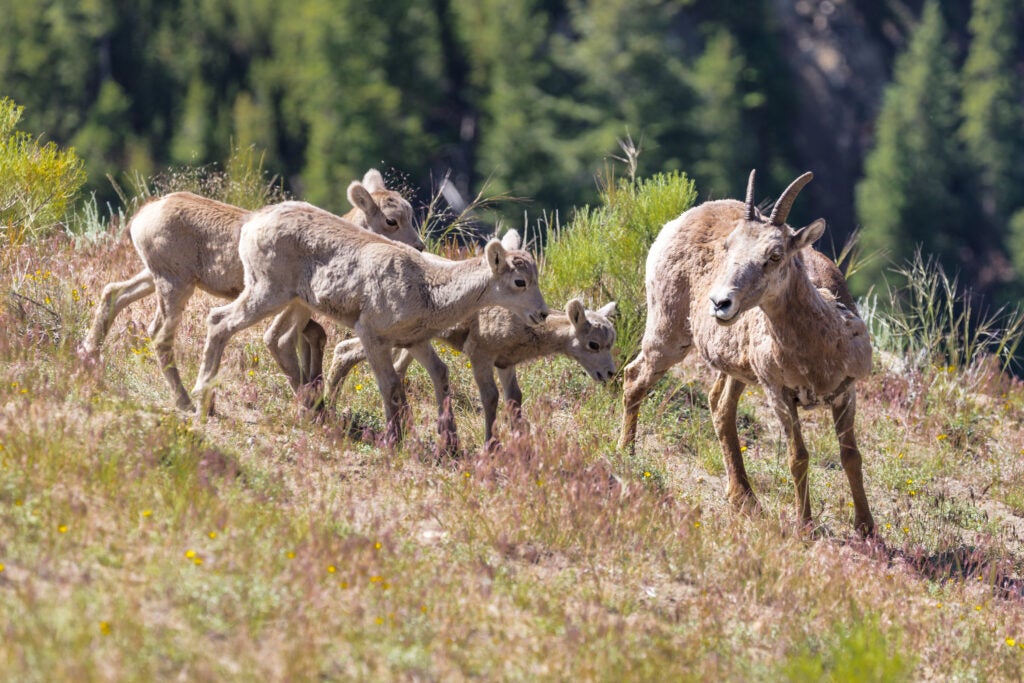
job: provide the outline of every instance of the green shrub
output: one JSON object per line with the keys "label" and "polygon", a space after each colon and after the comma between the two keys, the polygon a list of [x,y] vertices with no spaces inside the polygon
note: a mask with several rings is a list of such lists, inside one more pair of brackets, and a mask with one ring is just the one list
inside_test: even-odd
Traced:
{"label": "green shrub", "polygon": [[664,224],[691,207],[696,197],[694,183],[682,172],[659,173],[647,179],[608,181],[601,195],[601,205],[596,208],[585,207],[579,211],[570,225],[553,231],[544,254],[542,287],[549,302],[556,305],[580,295],[592,307],[614,300],[618,302],[618,317],[616,324],[621,361],[626,362],[638,352],[645,319],[645,298],[644,277],[647,251]]}
{"label": "green shrub", "polygon": [[15,130],[24,109],[8,98],[0,98],[0,232],[0,241],[14,244],[35,239],[45,234],[64,217],[65,212],[85,180],[83,163],[72,148],[62,149],[52,142],[44,144],[26,132]]}

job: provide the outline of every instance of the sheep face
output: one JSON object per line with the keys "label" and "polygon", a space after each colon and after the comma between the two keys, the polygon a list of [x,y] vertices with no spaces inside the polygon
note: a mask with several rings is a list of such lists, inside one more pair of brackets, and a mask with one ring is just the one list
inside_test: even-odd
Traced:
{"label": "sheep face", "polygon": [[753,191],[754,175],[752,171],[748,185],[745,216],[720,245],[718,275],[708,293],[710,301],[709,313],[721,325],[732,325],[742,313],[782,294],[788,281],[794,257],[805,247],[809,246],[821,236],[825,227],[824,220],[819,219],[803,229],[794,230],[784,223],[795,196],[813,175],[806,173],[791,184],[780,198],[768,219],[753,207]]}
{"label": "sheep face", "polygon": [[535,261],[529,252],[521,249],[508,249],[502,243],[510,244],[511,240],[507,238],[503,242],[493,238],[485,247],[485,255],[493,273],[493,285],[495,296],[495,304],[503,307],[534,325],[544,322],[548,315],[548,308],[538,287],[538,273]]}
{"label": "sheep face", "polygon": [[421,251],[425,248],[416,224],[411,204],[397,192],[386,188],[383,179],[378,171],[372,169],[367,172],[362,181],[353,181],[348,188],[347,195],[350,203],[363,214],[349,218],[371,231],[393,240],[407,244]]}
{"label": "sheep face", "polygon": [[612,302],[597,311],[587,311],[580,300],[574,299],[567,304],[566,313],[573,326],[575,335],[571,342],[569,353],[588,373],[592,379],[603,382],[611,379],[617,370],[611,351],[616,339],[616,331],[610,320],[615,311],[616,303]]}

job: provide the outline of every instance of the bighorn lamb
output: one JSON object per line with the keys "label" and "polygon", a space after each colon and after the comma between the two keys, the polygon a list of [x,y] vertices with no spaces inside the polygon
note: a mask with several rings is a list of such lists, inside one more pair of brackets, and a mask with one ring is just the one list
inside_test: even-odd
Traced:
{"label": "bighorn lamb", "polygon": [[408,406],[402,383],[392,364],[391,348],[406,348],[427,369],[434,384],[441,436],[454,442],[455,428],[449,399],[448,369],[431,347],[430,338],[486,306],[503,306],[537,324],[549,314],[537,284],[537,269],[533,257],[524,250],[507,250],[498,239],[487,243],[483,256],[455,262],[429,257],[412,248],[361,230],[346,220],[298,203],[285,203],[256,212],[241,229],[239,252],[245,271],[245,288],[233,303],[211,310],[202,366],[193,394],[200,400],[200,416],[212,396],[213,383],[225,345],[233,334],[295,303],[328,316],[353,329],[365,349],[383,398],[390,442],[400,441]]}
{"label": "bighorn lamb", "polygon": [[[196,287],[223,298],[232,299],[243,289],[243,269],[237,253],[239,231],[250,211],[185,192],[176,192],[145,205],[133,217],[130,227],[131,240],[146,267],[129,280],[106,285],[95,309],[91,329],[79,349],[84,356],[96,356],[115,318],[128,305],[154,292],[158,294],[157,313],[148,330],[156,348],[158,362],[176,398],[177,407],[191,410],[191,402],[173,358],[174,336],[184,308]],[[422,249],[424,245],[417,232],[411,205],[396,192],[387,190],[379,172],[372,168],[360,182],[355,180],[348,188],[348,197],[354,208],[345,217],[369,230]],[[295,390],[302,380],[319,376],[326,336],[321,326],[314,322],[296,329],[290,313],[281,315],[265,336],[268,346]],[[295,355],[295,344],[301,331],[301,369]]]}
{"label": "bighorn lamb", "polygon": [[750,174],[745,203],[732,200],[708,201],[666,224],[649,251],[646,268],[648,315],[640,354],[624,371],[624,413],[619,447],[634,445],[640,405],[651,386],[694,347],[719,374],[709,395],[714,427],[723,451],[728,474],[728,498],[738,507],[757,506],[744,466],[736,426],[737,403],[746,383],[760,383],[788,438],[790,470],[795,481],[798,513],[805,524],[812,520],[807,477],[809,456],[802,437],[797,408],[827,403],[831,408],[842,462],[852,492],[857,530],[869,535],[875,528],[863,485],[860,454],[854,437],[855,381],[871,371],[871,347],[867,331],[835,263],[810,247],[825,230],[822,218],[797,231],[785,224],[796,195],[814,177],[808,172],[798,178],[782,194],[767,220],[753,205],[754,171]]}
{"label": "bighorn lamb", "polygon": [[[505,401],[515,416],[519,418],[522,395],[516,375],[516,364],[557,353],[561,353],[578,361],[594,380],[603,382],[611,379],[616,369],[611,350],[616,338],[615,328],[609,320],[614,314],[616,305],[614,301],[595,311],[587,310],[579,299],[571,299],[564,313],[553,311],[541,325],[529,325],[501,307],[487,308],[436,336],[455,349],[465,352],[471,363],[473,375],[479,390],[484,413],[485,443],[491,443],[498,402],[498,389],[494,378],[495,368],[501,382]],[[338,344],[327,380],[328,397],[332,398],[352,368],[367,357],[358,339],[350,339]],[[403,352],[396,363],[396,371],[403,376],[411,360],[410,354]]]}

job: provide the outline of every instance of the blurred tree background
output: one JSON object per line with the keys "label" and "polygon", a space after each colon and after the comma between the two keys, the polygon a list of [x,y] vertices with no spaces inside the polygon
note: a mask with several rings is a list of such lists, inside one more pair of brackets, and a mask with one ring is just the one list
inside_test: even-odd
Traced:
{"label": "blurred tree background", "polygon": [[115,198],[112,182],[132,173],[151,174],[173,166],[224,162],[235,149],[253,146],[265,153],[264,164],[293,194],[338,212],[347,209],[343,188],[371,166],[379,167],[424,203],[447,175],[466,199],[483,190],[526,200],[501,207],[512,224],[557,214],[565,224],[574,208],[599,200],[597,179],[610,164],[623,176],[618,141],[628,136],[641,147],[636,177],[682,170],[695,180],[699,199],[741,196],[749,168],[760,169],[759,201],[774,198],[795,174],[810,169],[817,175],[793,211],[795,224],[824,215],[831,226],[823,249],[836,251],[859,228],[868,261],[850,283],[863,294],[919,246],[993,301],[1013,301],[1024,291],[1024,10],[1018,0],[834,0],[726,3],[715,0],[521,0],[394,0],[374,4],[345,0],[47,0],[32,3],[0,0],[0,93],[24,107],[20,127],[74,148],[85,163],[87,186],[102,201]]}

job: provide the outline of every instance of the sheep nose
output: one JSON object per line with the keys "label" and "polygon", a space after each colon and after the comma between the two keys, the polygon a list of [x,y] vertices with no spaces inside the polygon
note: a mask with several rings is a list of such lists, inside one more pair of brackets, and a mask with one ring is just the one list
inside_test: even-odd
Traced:
{"label": "sheep nose", "polygon": [[539,315],[542,322],[545,321],[549,314],[550,313],[546,310],[542,310]]}
{"label": "sheep nose", "polygon": [[733,302],[728,296],[722,296],[710,295],[710,299],[716,313],[723,313],[727,312],[731,309]]}

